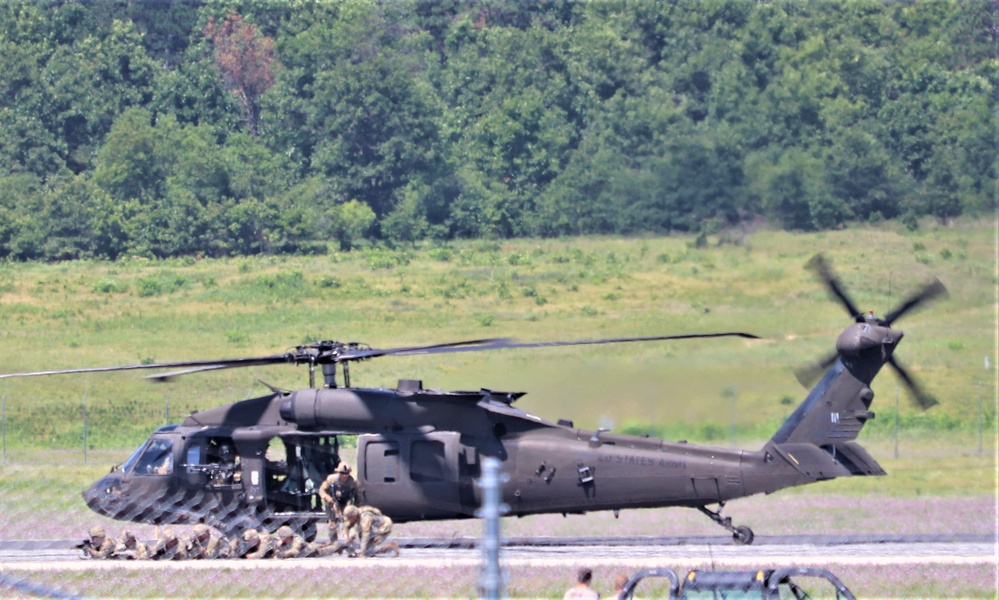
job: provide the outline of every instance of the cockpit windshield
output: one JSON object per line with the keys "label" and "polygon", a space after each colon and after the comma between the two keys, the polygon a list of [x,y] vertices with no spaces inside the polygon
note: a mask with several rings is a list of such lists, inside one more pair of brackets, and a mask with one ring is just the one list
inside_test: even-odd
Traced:
{"label": "cockpit windshield", "polygon": [[135,468],[135,473],[139,475],[168,475],[173,473],[173,441],[165,439],[152,439],[139,459]]}

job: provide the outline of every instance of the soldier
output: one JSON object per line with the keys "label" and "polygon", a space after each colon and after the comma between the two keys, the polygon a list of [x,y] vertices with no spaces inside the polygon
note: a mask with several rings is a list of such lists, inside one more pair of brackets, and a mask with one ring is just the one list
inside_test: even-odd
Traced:
{"label": "soldier", "polygon": [[162,531],[158,537],[157,543],[149,554],[149,558],[155,560],[183,560],[187,558],[188,554],[188,547],[186,541],[178,537],[172,529],[167,528]]}
{"label": "soldier", "polygon": [[382,544],[391,532],[393,523],[391,519],[380,512],[377,508],[368,506],[357,507],[352,505],[344,509],[344,524],[347,529],[347,535],[348,543],[357,543],[356,553],[364,558],[384,553],[391,553],[395,556],[399,556],[399,547],[397,542],[393,541]]}
{"label": "soldier", "polygon": [[356,482],[351,475],[350,467],[345,463],[340,463],[333,473],[326,478],[319,488],[319,494],[324,503],[328,520],[330,541],[333,542],[344,533],[339,531],[343,520],[343,512],[345,508],[356,504]]}
{"label": "soldier", "polygon": [[271,535],[265,531],[260,532],[252,528],[243,533],[242,539],[236,539],[231,542],[229,556],[232,558],[240,558],[253,559],[270,557],[273,553],[274,545]]}
{"label": "soldier", "polygon": [[273,553],[273,558],[296,558],[305,554],[307,550],[304,539],[295,533],[289,525],[283,525],[276,531],[276,540]]}
{"label": "soldier", "polygon": [[225,551],[228,547],[227,543],[224,539],[214,535],[209,527],[203,524],[194,525],[193,532],[193,537],[190,543],[190,548],[188,554],[188,558],[197,559],[211,559],[224,557]]}
{"label": "soldier", "polygon": [[144,560],[149,558],[148,550],[145,543],[138,541],[136,537],[133,533],[126,529],[121,534],[122,539],[117,545],[112,556],[112,558],[130,560]]}
{"label": "soldier", "polygon": [[301,556],[304,557],[327,557],[335,554],[339,555],[346,551],[350,554],[352,554],[350,545],[339,540],[335,540],[326,544],[322,544],[317,542],[311,542],[307,544]]}
{"label": "soldier", "polygon": [[106,536],[106,532],[102,526],[93,526],[89,532],[89,539],[84,542],[79,546],[83,553],[83,558],[105,559],[110,558],[116,547],[116,541]]}

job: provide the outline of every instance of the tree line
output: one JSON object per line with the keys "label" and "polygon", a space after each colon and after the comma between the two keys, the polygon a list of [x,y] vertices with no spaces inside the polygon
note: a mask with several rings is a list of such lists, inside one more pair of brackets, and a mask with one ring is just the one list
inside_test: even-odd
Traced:
{"label": "tree line", "polygon": [[160,0],[156,2],[39,0],[0,4],[0,256],[14,260],[310,252],[365,243],[404,244],[420,240],[716,231],[762,220],[789,230],[829,230],[851,222],[901,219],[914,228],[920,218],[988,214],[996,209],[996,4],[990,0],[643,1],[381,0]]}

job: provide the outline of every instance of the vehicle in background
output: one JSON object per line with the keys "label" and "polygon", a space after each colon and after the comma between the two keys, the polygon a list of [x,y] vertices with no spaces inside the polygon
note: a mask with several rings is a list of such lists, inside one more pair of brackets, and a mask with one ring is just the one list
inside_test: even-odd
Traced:
{"label": "vehicle in background", "polygon": [[[669,586],[667,598],[685,600],[803,600],[813,598],[834,598],[838,600],[855,600],[855,596],[834,574],[824,569],[792,567],[791,568],[732,571],[717,571],[691,570],[682,581],[672,569],[648,569],[640,571],[630,578],[623,588],[621,598],[627,600],[633,599],[641,582],[653,578],[666,578]],[[657,598],[662,593],[659,585],[642,587],[642,597],[649,597],[651,591]]]}

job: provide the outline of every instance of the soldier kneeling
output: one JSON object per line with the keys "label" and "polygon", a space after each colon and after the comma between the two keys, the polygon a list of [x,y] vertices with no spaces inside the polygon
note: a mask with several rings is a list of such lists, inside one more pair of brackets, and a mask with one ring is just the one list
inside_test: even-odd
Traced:
{"label": "soldier kneeling", "polygon": [[391,519],[380,512],[377,508],[369,506],[357,507],[352,505],[345,508],[343,513],[348,533],[347,534],[348,543],[356,543],[357,548],[355,556],[370,557],[379,554],[386,554],[391,553],[395,556],[399,556],[399,547],[396,541],[384,543],[391,532],[393,523]]}

